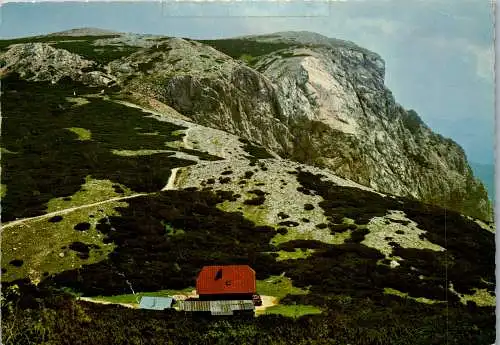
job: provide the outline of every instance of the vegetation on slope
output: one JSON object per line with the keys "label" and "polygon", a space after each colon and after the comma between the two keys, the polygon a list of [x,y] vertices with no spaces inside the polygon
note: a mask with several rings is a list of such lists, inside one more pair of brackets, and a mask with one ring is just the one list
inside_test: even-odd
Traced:
{"label": "vegetation on slope", "polygon": [[[438,223],[444,220],[441,209],[401,199],[384,198],[376,194],[322,182],[319,176],[299,172],[299,179],[304,187],[315,190],[326,198],[321,205],[331,219],[349,216],[359,225],[368,222],[368,215],[385,214],[388,208],[401,208],[425,229],[430,240],[448,248],[448,253],[395,247],[393,253],[406,259],[396,269],[380,262],[385,256],[377,250],[361,244],[366,231],[354,230],[348,243],[339,245],[303,240],[282,244],[295,248],[316,249],[308,258],[276,261],[276,248],[268,243],[276,231],[266,226],[256,226],[237,213],[226,213],[216,207],[219,202],[236,197],[229,192],[196,191],[192,188],[185,191],[170,191],[132,199],[128,208],[119,209],[120,215],[110,217],[110,226],[103,222],[96,227],[117,247],[107,260],[48,277],[40,284],[41,288],[69,288],[84,295],[121,294],[130,291],[129,282],[136,292],[169,289],[182,289],[192,286],[197,273],[202,265],[235,263],[248,264],[255,268],[259,280],[283,273],[292,280],[294,286],[309,290],[308,294],[288,294],[279,303],[286,305],[313,305],[324,311],[320,316],[307,316],[296,321],[280,318],[280,332],[262,325],[260,320],[251,321],[242,329],[242,323],[230,319],[226,329],[217,321],[207,321],[216,332],[233,332],[233,341],[245,342],[247,332],[259,330],[266,340],[271,333],[277,343],[289,341],[288,330],[296,335],[299,343],[307,338],[318,339],[329,337],[340,343],[346,340],[356,344],[391,343],[435,344],[445,342],[458,344],[467,343],[487,344],[494,339],[494,307],[478,307],[471,301],[464,305],[458,296],[445,288],[444,266],[448,264],[448,277],[457,292],[467,293],[472,286],[493,291],[495,287],[488,284],[494,277],[494,236],[459,215],[449,213],[447,220],[448,235],[447,244]],[[115,311],[115,317],[95,319],[91,316],[95,336],[105,340],[105,334],[98,335],[101,326],[112,329],[146,327],[145,321],[164,315],[165,328],[169,322],[191,322],[180,314],[161,314],[127,311],[101,307],[85,306],[93,316],[93,309]],[[422,297],[447,303],[420,303],[413,299],[385,293],[388,287],[414,297]],[[183,334],[185,342],[197,343],[201,330]],[[153,341],[172,339],[180,341],[178,332],[155,336]],[[165,223],[185,231],[173,237],[167,233]],[[300,325],[303,334],[299,335],[291,330]],[[314,329],[306,327],[310,322],[316,325]],[[480,244],[484,250],[472,250]],[[82,332],[74,328],[70,332]]]}
{"label": "vegetation on slope", "polygon": [[[159,150],[166,142],[178,139],[174,132],[182,127],[148,118],[140,111],[97,98],[76,107],[66,99],[76,90],[80,94],[97,92],[77,84],[55,84],[23,82],[12,75],[2,81],[4,120],[2,181],[8,189],[2,203],[3,220],[41,214],[65,198],[78,195],[88,176],[122,185],[126,192],[152,192],[127,201],[128,205],[91,224],[86,215],[77,215],[78,219],[53,219],[57,223],[70,220],[74,231],[91,231],[113,247],[98,260],[88,260],[96,244],[83,237],[70,244],[77,268],[69,269],[54,258],[53,266],[37,287],[21,280],[2,284],[2,335],[6,344],[36,343],[101,344],[121,343],[136,344],[146,343],[221,344],[243,343],[280,344],[346,344],[491,344],[495,336],[494,306],[482,306],[457,294],[469,295],[479,290],[494,294],[494,235],[457,213],[403,198],[383,197],[375,193],[336,185],[322,180],[320,175],[296,171],[303,193],[315,193],[325,199],[319,204],[329,221],[322,226],[333,233],[350,231],[345,243],[339,244],[308,240],[295,240],[272,244],[278,230],[267,226],[258,226],[238,212],[226,212],[217,206],[240,197],[230,192],[193,189],[157,192],[167,182],[171,168],[194,163],[161,153],[145,156],[121,156],[113,154],[113,150]],[[249,264],[255,269],[259,280],[285,275],[293,284],[279,302],[286,306],[308,306],[309,311],[323,311],[318,315],[309,315],[296,319],[268,314],[254,319],[194,319],[182,313],[144,311],[79,302],[61,290],[92,296],[129,294],[131,287],[136,291],[180,290],[192,287],[199,268],[211,264]],[[391,210],[401,210],[425,232],[421,237],[447,250],[442,252],[426,249],[405,248],[393,242],[391,255],[403,258],[399,266],[392,268],[381,251],[363,244],[371,218],[384,216]],[[20,269],[18,276],[30,273],[23,270],[24,260],[10,252],[9,260],[2,260],[2,271]],[[292,252],[306,250],[308,256],[285,260],[279,251]],[[247,143],[247,150],[255,160],[266,153]],[[43,235],[46,227],[34,224],[31,237]],[[52,227],[55,237],[61,233],[69,241],[67,228]],[[81,128],[87,131],[72,132],[67,128]],[[83,133],[92,134],[80,140]],[[354,221],[344,225],[346,218]]]}
{"label": "vegetation on slope", "polygon": [[57,36],[46,35],[42,36],[26,37],[20,38],[8,39],[0,40],[0,51],[6,50],[10,45],[14,44],[37,43],[56,43],[66,41],[80,41],[93,42],[98,39],[101,39],[118,37],[118,35],[89,36]]}
{"label": "vegetation on slope", "polygon": [[295,46],[293,44],[282,42],[260,42],[249,39],[220,39],[218,40],[198,40],[198,42],[209,45],[218,50],[235,59],[240,59],[252,66],[257,62],[259,57],[277,51]]}
{"label": "vegetation on slope", "polygon": [[129,55],[139,50],[139,47],[127,46],[101,45],[97,46],[92,44],[94,42],[89,40],[79,41],[75,40],[71,41],[58,42],[53,44],[53,48],[64,49],[72,53],[77,54],[89,60],[95,61],[101,65],[105,65],[114,60],[116,60]]}
{"label": "vegetation on slope", "polygon": [[104,65],[112,61],[129,55],[139,50],[141,48],[132,46],[100,45],[94,45],[96,40],[110,38],[119,37],[119,35],[87,36],[52,36],[48,35],[34,37],[0,40],[0,52],[7,50],[10,45],[14,44],[37,43],[47,43],[55,48],[64,49],[68,51],[79,55],[86,59],[94,61],[102,65]]}
{"label": "vegetation on slope", "polygon": [[392,295],[380,296],[356,300],[346,295],[334,296],[327,300],[328,311],[320,315],[308,315],[296,319],[277,315],[264,315],[254,319],[248,319],[235,317],[207,319],[199,317],[193,318],[179,312],[129,309],[119,306],[77,302],[69,295],[21,284],[21,293],[15,293],[16,289],[5,285],[1,286],[6,297],[2,302],[2,335],[4,344],[23,344],[28,338],[31,343],[79,344],[236,344],[386,344],[426,345],[431,344],[491,344],[495,337],[493,308],[452,307],[445,309],[442,304],[429,305]]}
{"label": "vegetation on slope", "polygon": [[[91,263],[98,262],[106,258],[109,253],[113,251],[114,244],[110,243],[103,243],[103,235],[95,230],[95,224],[97,220],[116,213],[114,208],[119,206],[126,207],[125,202],[111,202],[103,204],[80,209],[46,218],[29,221],[3,229],[2,236],[2,281],[9,281],[26,277],[36,282],[49,275],[78,267],[85,263]],[[22,261],[21,265],[16,266],[11,264],[15,260]]]}
{"label": "vegetation on slope", "polygon": [[[131,288],[138,292],[171,289],[179,290],[191,287],[200,268],[209,264],[249,264],[256,270],[259,281],[283,274],[290,279],[294,286],[279,302],[285,306],[313,306],[323,312],[319,316],[307,315],[296,320],[275,316],[262,316],[255,320],[212,320],[198,321],[199,327],[187,330],[195,321],[179,313],[161,313],[93,305],[67,300],[54,306],[47,302],[36,308],[35,292],[29,290],[23,297],[35,304],[17,308],[17,320],[24,319],[22,326],[13,327],[14,316],[7,315],[2,327],[11,332],[17,329],[35,339],[74,341],[79,338],[81,343],[110,342],[126,335],[129,343],[151,342],[214,343],[254,342],[257,338],[268,343],[305,343],[309,340],[359,344],[396,344],[463,343],[490,344],[494,337],[494,307],[478,305],[472,301],[465,301],[445,286],[452,281],[456,293],[471,294],[477,289],[484,289],[491,294],[494,290],[494,235],[458,214],[435,207],[399,198],[383,197],[375,193],[340,186],[321,180],[321,176],[298,171],[298,179],[305,191],[314,191],[325,199],[320,204],[329,220],[327,226],[332,232],[353,230],[346,244],[331,244],[308,240],[287,241],[276,246],[269,243],[276,233],[274,228],[256,225],[237,212],[228,213],[218,209],[217,204],[239,197],[229,192],[190,189],[181,191],[167,191],[130,199],[127,207],[118,208],[116,215],[100,220],[95,228],[104,236],[103,243],[114,243],[114,249],[106,259],[45,277],[38,288],[49,293],[55,289],[68,289],[87,296],[128,294]],[[443,252],[394,246],[392,255],[404,258],[400,266],[391,268],[380,251],[362,244],[367,231],[364,226],[372,217],[385,215],[391,209],[400,209],[421,228],[427,230],[426,239],[447,249]],[[302,248],[313,249],[306,258],[278,260],[280,250],[291,251]],[[356,226],[340,226],[345,218],[353,219]],[[402,296],[385,293],[398,290]],[[206,336],[206,331],[219,337]],[[182,230],[172,234],[171,228]],[[175,332],[167,330],[175,324]]]}
{"label": "vegetation on slope", "polygon": [[[2,112],[7,115],[3,118],[3,134],[1,138],[1,147],[7,150],[2,153],[2,184],[6,185],[7,191],[2,200],[2,221],[43,214],[50,199],[61,197],[69,197],[78,191],[88,175],[98,179],[106,179],[122,184],[136,192],[151,192],[159,190],[167,183],[172,167],[191,165],[193,161],[171,157],[175,152],[126,157],[114,154],[112,150],[145,150],[166,149],[165,143],[179,138],[173,132],[184,127],[146,117],[142,111],[99,98],[93,98],[86,104],[75,106],[67,100],[75,91],[78,95],[99,92],[95,89],[75,83],[61,84],[40,83],[21,81],[13,74],[2,80]],[[81,141],[82,130],[92,136]],[[146,141],[143,133],[159,132],[157,135],[148,135]],[[80,135],[67,128],[80,128]],[[200,152],[202,160],[208,158]]]}
{"label": "vegetation on slope", "polygon": [[256,145],[252,143],[248,140],[243,138],[238,139],[244,146],[243,145],[243,149],[248,155],[249,156],[245,156],[250,160],[251,164],[252,165],[256,165],[258,161],[258,160],[263,159],[274,158],[264,147],[260,145]]}
{"label": "vegetation on slope", "polygon": [[[444,281],[446,271],[448,281],[453,282],[456,292],[468,294],[473,293],[473,288],[484,288],[494,294],[495,268],[495,245],[494,234],[482,228],[475,222],[463,217],[458,213],[435,206],[423,204],[417,201],[401,198],[382,197],[377,194],[352,188],[335,186],[321,180],[320,176],[300,171],[299,178],[304,187],[315,191],[325,199],[320,205],[331,220],[330,227],[342,222],[345,217],[354,219],[357,224],[367,224],[373,216],[384,216],[390,210],[401,210],[422,229],[428,231],[420,236],[425,239],[446,249],[442,252],[425,249],[404,248],[394,245],[393,255],[404,258],[402,264],[396,268],[387,271],[388,277],[405,277],[405,279],[390,279],[386,281],[389,287],[404,291],[415,297],[425,297],[434,298],[446,296],[453,298],[447,292],[448,288]],[[354,243],[365,237],[360,233]],[[419,275],[425,275],[427,279],[420,279]]]}

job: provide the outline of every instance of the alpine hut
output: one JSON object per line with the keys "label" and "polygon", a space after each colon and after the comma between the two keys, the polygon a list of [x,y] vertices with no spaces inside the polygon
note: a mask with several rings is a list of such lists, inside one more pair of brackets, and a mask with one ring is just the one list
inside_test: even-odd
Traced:
{"label": "alpine hut", "polygon": [[247,265],[227,265],[225,266],[204,266],[198,275],[196,282],[196,289],[200,300],[252,300],[256,294],[256,274],[254,270]]}

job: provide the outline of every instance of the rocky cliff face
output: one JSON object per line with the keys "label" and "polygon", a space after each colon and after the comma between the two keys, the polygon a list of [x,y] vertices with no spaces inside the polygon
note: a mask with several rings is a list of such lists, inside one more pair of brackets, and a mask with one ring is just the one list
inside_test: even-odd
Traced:
{"label": "rocky cliff face", "polygon": [[201,124],[230,132],[263,144],[267,147],[282,154],[292,150],[292,137],[287,125],[280,120],[280,106],[274,86],[269,79],[241,62],[234,60],[213,48],[197,42],[174,38],[161,42],[157,45],[123,59],[112,62],[109,67],[110,73],[117,76],[126,89],[141,93],[171,106],[182,114]]}
{"label": "rocky cliff face", "polygon": [[[93,81],[104,78],[115,79],[125,92],[133,92],[166,104],[200,124],[229,132],[261,144],[285,158],[329,169],[336,174],[385,193],[414,197],[421,200],[449,207],[465,214],[489,220],[493,217],[485,189],[473,176],[463,151],[457,144],[434,133],[423,123],[415,112],[406,110],[395,101],[391,93],[384,85],[384,61],[376,54],[351,43],[309,33],[280,33],[275,35],[248,37],[233,40],[224,46],[224,41],[204,42],[213,46],[179,38],[132,39],[127,35],[127,43],[143,47],[136,52],[108,64]],[[57,56],[72,54],[46,45],[15,45],[3,56],[8,68],[17,69],[21,66],[42,79],[66,74],[78,80],[85,80],[93,63],[72,55],[68,56],[52,76],[37,72],[50,62],[63,61]],[[112,43],[118,45],[120,39],[115,37]],[[244,59],[237,59],[245,53]]]}
{"label": "rocky cliff face", "polygon": [[[384,61],[377,55],[357,47],[338,45],[336,40],[319,47],[295,48],[271,54],[260,60],[254,67],[275,83],[279,100],[286,118],[295,141],[292,157],[311,164],[329,168],[339,175],[381,191],[399,195],[409,196],[487,218],[491,218],[491,209],[483,186],[474,177],[461,147],[452,141],[434,133],[423,123],[414,111],[407,111],[396,103],[391,93],[384,85]],[[316,150],[308,150],[312,146]]]}
{"label": "rocky cliff face", "polygon": [[93,86],[104,86],[114,83],[114,78],[98,70],[97,62],[90,61],[63,49],[57,49],[46,43],[30,43],[26,44],[13,44],[10,49],[1,55],[3,66],[0,66],[4,70],[13,70],[19,72],[22,77],[29,80],[50,80],[55,83],[66,77],[76,81],[80,81]]}

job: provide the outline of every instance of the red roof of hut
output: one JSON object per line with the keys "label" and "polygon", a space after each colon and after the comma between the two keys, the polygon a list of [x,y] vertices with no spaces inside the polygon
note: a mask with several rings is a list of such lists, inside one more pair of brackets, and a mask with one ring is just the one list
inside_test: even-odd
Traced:
{"label": "red roof of hut", "polygon": [[247,265],[228,265],[226,266],[204,266],[198,276],[196,283],[196,287],[198,295],[231,294],[256,294],[256,284],[255,271]]}

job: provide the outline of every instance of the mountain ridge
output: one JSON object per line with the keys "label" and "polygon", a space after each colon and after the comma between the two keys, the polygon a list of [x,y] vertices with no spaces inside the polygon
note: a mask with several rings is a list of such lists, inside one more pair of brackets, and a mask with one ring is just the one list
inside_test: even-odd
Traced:
{"label": "mountain ridge", "polygon": [[77,28],[66,30],[55,32],[46,35],[49,36],[76,36],[74,37],[83,36],[92,36],[115,35],[119,35],[123,33],[112,30],[105,29],[92,27],[80,27],[82,28]]}
{"label": "mountain ridge", "polygon": [[[64,71],[64,62],[52,61],[51,65],[63,67],[48,71],[40,64],[23,59],[24,55],[54,56],[58,45],[71,51],[79,44],[56,43],[54,53],[47,50],[51,43],[35,43],[33,53],[21,45],[4,53],[5,68],[28,73],[28,79],[57,80],[65,76],[104,86],[119,87],[126,93],[137,93],[173,107],[180,113],[201,124],[230,132],[261,144],[284,157],[330,169],[335,173],[386,193],[410,196],[427,202],[440,204],[491,221],[492,213],[483,185],[474,178],[462,149],[451,140],[433,133],[413,110],[407,111],[399,105],[384,84],[385,64],[379,55],[351,43],[308,32],[284,32],[241,39],[204,40],[200,41],[165,37],[148,39],[143,35],[121,34],[117,37],[93,38],[85,51],[100,49],[112,51],[117,58],[104,59],[102,63],[92,63],[92,51],[86,66],[77,67],[72,73]],[[120,44],[129,49],[130,53],[120,51]]]}

